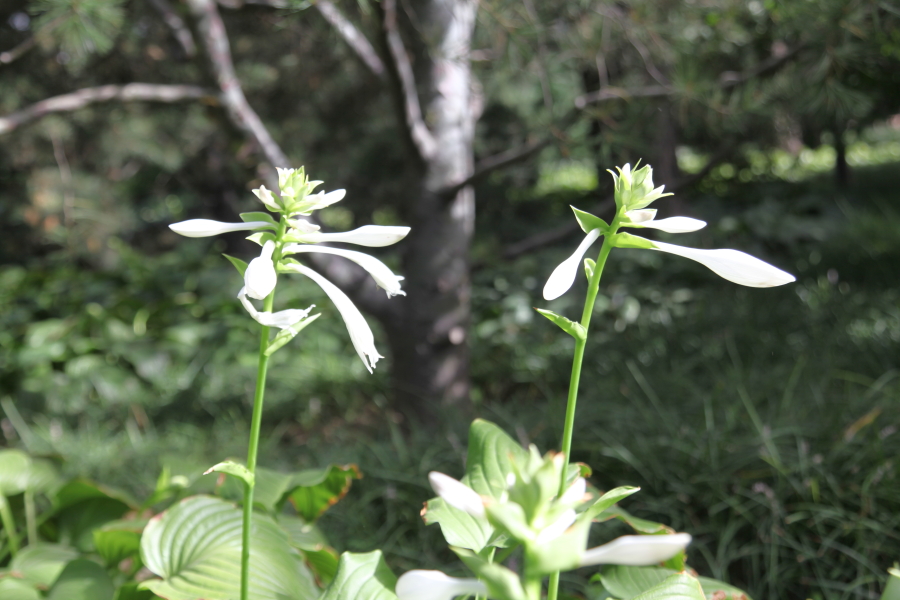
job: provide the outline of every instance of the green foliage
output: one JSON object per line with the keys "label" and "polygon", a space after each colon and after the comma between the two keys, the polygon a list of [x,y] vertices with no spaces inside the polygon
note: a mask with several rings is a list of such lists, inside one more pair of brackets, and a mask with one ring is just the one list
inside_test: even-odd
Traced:
{"label": "green foliage", "polygon": [[344,553],[341,557],[334,580],[322,596],[322,600],[395,600],[396,596],[393,591],[397,581],[396,577],[385,562],[381,552],[377,550],[364,554]]}

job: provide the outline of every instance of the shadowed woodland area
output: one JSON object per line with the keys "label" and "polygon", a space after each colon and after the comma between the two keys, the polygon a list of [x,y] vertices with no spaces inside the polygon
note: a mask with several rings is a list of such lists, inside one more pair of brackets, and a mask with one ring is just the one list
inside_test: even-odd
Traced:
{"label": "shadowed woodland area", "polygon": [[[65,476],[90,478],[144,498],[175,476],[191,490],[209,491],[216,482],[199,474],[225,456],[245,456],[256,369],[258,330],[235,298],[242,283],[222,253],[249,260],[259,251],[240,232],[189,241],[176,236],[167,225],[195,217],[235,222],[241,212],[262,210],[251,188],[278,189],[276,167],[298,167],[348,196],[319,217],[324,232],[370,224],[411,226],[404,242],[372,252],[403,277],[404,296],[389,298],[355,264],[330,255],[304,255],[311,267],[337,284],[367,316],[383,359],[371,376],[356,358],[338,313],[317,287],[299,278],[279,287],[279,304],[319,307],[324,316],[271,360],[259,464],[282,471],[353,462],[363,475],[317,523],[337,551],[383,550],[390,567],[459,569],[458,560],[419,515],[432,469],[457,476],[464,470],[467,425],[474,416],[490,419],[523,444],[559,448],[573,343],[532,309],[546,307],[574,319],[582,308],[576,294],[545,302],[540,292],[548,276],[582,239],[570,205],[608,219],[614,212],[612,168],[640,160],[674,196],[657,201],[660,216],[686,215],[708,221],[708,228],[676,240],[698,248],[740,248],[797,276],[796,284],[762,290],[732,286],[694,263],[655,252],[616,250],[605,269],[586,352],[573,458],[591,465],[595,487],[641,486],[628,511],[691,533],[690,567],[746,590],[754,598],[879,599],[889,567],[900,559],[900,279],[900,5],[874,0],[633,1],[553,0],[218,0],[0,0],[0,445],[50,460]],[[588,572],[564,575],[571,598],[609,598]],[[0,566],[7,567],[8,542],[0,542]]]}

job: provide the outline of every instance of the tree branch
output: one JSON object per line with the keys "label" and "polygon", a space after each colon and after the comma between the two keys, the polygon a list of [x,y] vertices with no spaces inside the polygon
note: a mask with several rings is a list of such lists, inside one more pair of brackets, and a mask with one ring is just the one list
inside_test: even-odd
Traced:
{"label": "tree branch", "polygon": [[595,104],[617,99],[622,99],[627,100],[632,98],[645,97],[665,97],[673,94],[675,90],[666,86],[647,86],[642,88],[626,89],[615,87],[604,87],[599,90],[582,95],[575,99],[575,106],[581,110],[590,104]]}
{"label": "tree branch", "polygon": [[257,114],[249,104],[245,96],[235,73],[226,30],[213,0],[187,0],[190,8],[198,23],[198,31],[209,58],[214,75],[221,91],[221,100],[232,123],[258,144],[271,167],[287,167],[290,161],[270,134]]}
{"label": "tree branch", "polygon": [[397,23],[396,0],[383,0],[382,5],[384,13],[384,29],[387,41],[388,49],[398,76],[402,93],[404,114],[410,137],[421,158],[426,161],[436,152],[436,143],[424,121],[416,87],[413,69],[401,38]]}
{"label": "tree branch", "polygon": [[192,58],[196,55],[196,45],[192,34],[179,15],[173,9],[167,0],[150,0],[151,3],[162,16],[165,23],[171,29],[174,36],[181,46],[187,57]]}
{"label": "tree branch", "polygon": [[37,41],[35,36],[31,36],[10,50],[0,53],[0,64],[8,64],[13,62],[22,56],[35,46]]}
{"label": "tree branch", "polygon": [[458,183],[448,187],[441,191],[442,197],[449,200],[455,197],[460,190],[476,182],[495,170],[501,169],[521,161],[525,160],[540,151],[551,143],[550,137],[534,142],[530,142],[520,147],[509,150],[490,156],[479,161],[470,176]]}
{"label": "tree branch", "polygon": [[197,86],[134,83],[125,85],[109,85],[82,89],[71,93],[49,98],[0,118],[0,135],[6,134],[23,125],[36,121],[51,113],[70,112],[98,103],[113,101],[143,101],[169,103],[181,102],[191,100],[202,100],[209,103],[218,104],[218,97],[214,91]]}
{"label": "tree branch", "polygon": [[380,79],[384,79],[386,75],[385,67],[374,48],[368,40],[338,9],[330,0],[318,0],[315,5],[324,18],[333,26],[345,41],[374,75]]}

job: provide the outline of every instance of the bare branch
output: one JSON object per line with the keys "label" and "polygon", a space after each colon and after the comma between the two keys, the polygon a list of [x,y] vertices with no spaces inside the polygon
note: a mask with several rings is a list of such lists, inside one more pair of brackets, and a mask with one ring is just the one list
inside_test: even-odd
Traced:
{"label": "bare branch", "polygon": [[189,29],[181,18],[173,9],[167,0],[150,0],[151,3],[162,16],[165,23],[170,29],[184,51],[186,56],[193,58],[196,54],[196,45],[192,34]]}
{"label": "bare branch", "polygon": [[8,133],[21,126],[40,119],[49,114],[53,113],[74,111],[93,104],[112,101],[142,101],[172,103],[194,100],[203,100],[210,103],[218,104],[218,97],[214,91],[192,85],[172,85],[134,83],[121,86],[111,85],[83,89],[67,94],[49,98],[23,109],[0,118],[0,135]]}
{"label": "bare branch", "polygon": [[425,124],[421,110],[412,67],[398,28],[396,0],[383,0],[382,5],[384,13],[384,27],[388,48],[398,75],[402,91],[404,112],[407,125],[413,143],[422,159],[427,161],[436,151],[436,142]]}
{"label": "bare branch", "polygon": [[534,142],[530,142],[520,147],[509,150],[484,158],[477,163],[472,174],[460,182],[444,189],[441,193],[444,198],[453,199],[459,191],[481,179],[493,171],[504,168],[521,161],[525,160],[540,151],[551,143],[550,137]]}
{"label": "bare branch", "polygon": [[218,84],[222,92],[221,99],[231,122],[259,145],[271,167],[287,167],[290,161],[265,127],[258,115],[248,103],[235,73],[226,30],[213,0],[189,0],[188,3],[198,23],[198,31],[205,48]]}
{"label": "bare branch", "polygon": [[8,64],[13,62],[21,57],[36,45],[36,36],[31,36],[10,50],[0,53],[0,64]]}
{"label": "bare branch", "polygon": [[627,89],[615,87],[606,87],[599,90],[582,95],[575,99],[575,106],[578,108],[584,108],[589,104],[595,104],[616,99],[623,99],[627,100],[631,98],[642,97],[662,97],[671,95],[675,92],[672,88],[661,86],[648,86],[643,88]]}
{"label": "bare branch", "polygon": [[330,0],[318,0],[315,5],[324,18],[333,26],[351,48],[375,76],[381,79],[385,77],[386,73],[384,65],[374,48],[368,40],[338,9]]}
{"label": "bare branch", "polygon": [[803,48],[802,44],[790,49],[785,49],[781,52],[775,52],[772,56],[753,68],[743,72],[728,71],[721,74],[719,78],[720,84],[723,89],[729,89],[743,84],[752,79],[775,71],[795,57]]}

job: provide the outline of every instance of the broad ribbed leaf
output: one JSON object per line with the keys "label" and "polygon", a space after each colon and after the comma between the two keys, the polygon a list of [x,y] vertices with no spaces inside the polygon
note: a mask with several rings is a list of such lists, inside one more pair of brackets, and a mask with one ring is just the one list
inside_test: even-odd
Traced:
{"label": "broad ribbed leaf", "polygon": [[46,600],[113,600],[115,588],[104,568],[94,562],[84,559],[77,559],[67,564],[49,592]]}
{"label": "broad ribbed leaf", "polygon": [[[703,577],[697,577],[700,583],[707,600],[752,600],[747,593],[740,589],[720,581],[711,578]],[[900,594],[898,594],[898,600],[900,600]]]}
{"label": "broad ribbed leaf", "polygon": [[0,579],[0,597],[4,600],[41,600],[41,596],[34,586],[22,580],[7,576]]}
{"label": "broad ribbed leaf", "polygon": [[330,586],[326,590],[320,600],[398,600],[394,592],[397,578],[386,564],[380,551],[376,550],[372,552],[359,554],[346,552],[341,555],[336,575]]}
{"label": "broad ribbed leaf", "polygon": [[55,581],[68,563],[78,557],[76,549],[60,545],[50,544],[36,544],[21,550],[11,562],[9,566],[9,570],[20,574],[22,578],[32,584],[47,588]]}
{"label": "broad ribbed leaf", "polygon": [[330,465],[322,469],[316,469],[298,472],[293,477],[291,481],[291,490],[288,497],[299,515],[309,522],[315,521],[320,515],[346,495],[350,488],[353,479],[358,479],[362,476],[357,465]]}
{"label": "broad ribbed leaf", "polygon": [[682,573],[672,575],[652,588],[635,597],[635,600],[706,600],[698,580],[692,576]]}
{"label": "broad ribbed leaf", "polygon": [[[510,463],[511,458],[524,462],[528,453],[514,440],[495,424],[478,418],[470,426],[467,459],[467,472],[461,481],[482,495],[497,498],[506,490],[506,477],[512,470]],[[447,505],[443,500],[436,498],[429,501],[423,518],[427,524],[438,523],[446,540],[450,545],[478,552],[488,545],[503,545],[495,536],[495,531],[486,520],[475,518],[463,511]]]}
{"label": "broad ribbed leaf", "polygon": [[140,542],[142,532],[148,520],[123,520],[108,523],[102,527],[93,531],[94,546],[107,565],[115,565],[127,558],[139,554]]}
{"label": "broad ribbed leaf", "polygon": [[[195,496],[185,500],[150,521],[145,529],[141,542],[141,557],[147,568],[161,578],[142,583],[143,587],[168,600],[233,600],[239,597],[242,517],[240,509],[230,503],[210,496]],[[303,600],[316,598],[318,594],[310,574],[298,552],[291,547],[286,533],[266,515],[256,514],[253,519],[250,570],[250,600]]]}
{"label": "broad ribbed leaf", "polygon": [[629,600],[658,585],[674,574],[673,570],[655,567],[611,566],[604,568],[599,578],[602,585],[612,596],[621,600]]}
{"label": "broad ribbed leaf", "polygon": [[24,491],[28,484],[31,461],[30,457],[23,452],[13,449],[0,451],[0,493],[4,496],[10,496],[18,494]]}

